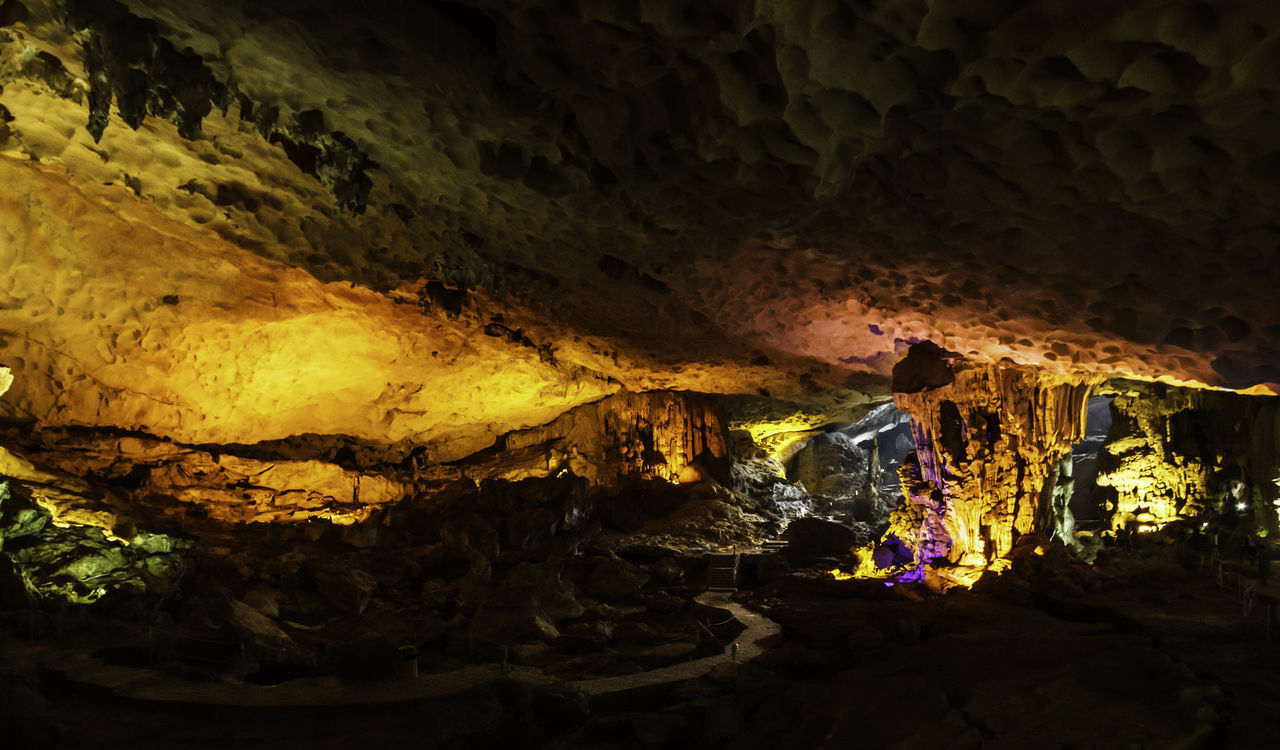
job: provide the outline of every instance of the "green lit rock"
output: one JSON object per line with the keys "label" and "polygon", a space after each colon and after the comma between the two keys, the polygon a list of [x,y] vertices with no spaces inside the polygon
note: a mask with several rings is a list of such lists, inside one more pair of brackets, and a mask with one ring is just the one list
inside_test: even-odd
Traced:
{"label": "green lit rock", "polygon": [[27,499],[16,494],[12,491],[8,482],[0,480],[0,549],[4,548],[6,541],[37,534],[45,527],[49,520],[48,514],[37,507]]}
{"label": "green lit rock", "polygon": [[163,596],[173,591],[186,572],[185,556],[194,542],[162,534],[140,532],[128,543],[107,538],[102,530],[89,526],[55,527],[48,511],[35,505],[20,491],[0,481],[0,548],[3,552],[0,568],[0,581],[4,607],[16,607],[46,599],[59,599],[74,603],[90,603],[116,591],[142,595]]}

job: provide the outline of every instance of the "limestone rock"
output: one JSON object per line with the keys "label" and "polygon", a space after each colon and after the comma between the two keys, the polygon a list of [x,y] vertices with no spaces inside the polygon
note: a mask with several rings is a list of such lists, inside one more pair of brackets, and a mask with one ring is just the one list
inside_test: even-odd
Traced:
{"label": "limestone rock", "polygon": [[[915,540],[918,563],[945,557],[955,564],[980,567],[1010,552],[1017,535],[1043,529],[1042,493],[1057,464],[1084,435],[1086,407],[1093,380],[1044,375],[1028,368],[1011,366],[991,367],[947,358],[940,360],[951,370],[952,381],[917,392],[894,394],[898,409],[911,415],[917,448],[898,470],[911,501],[895,510],[890,531],[902,540]],[[1069,512],[1063,503],[1060,512]]]}
{"label": "limestone rock", "polygon": [[654,576],[659,580],[665,583],[679,583],[683,581],[685,577],[685,571],[675,559],[668,556],[660,559],[653,564],[650,569]]}
{"label": "limestone rock", "polygon": [[573,586],[562,579],[560,570],[555,560],[541,563],[521,563],[508,572],[502,583],[503,597],[528,598],[535,602],[537,607],[553,622],[577,619],[585,610],[575,597]]}
{"label": "limestone rock", "polygon": [[851,497],[865,490],[869,477],[869,453],[855,444],[851,437],[840,432],[830,432],[813,437],[790,460],[788,470],[788,479],[801,484],[811,493],[835,497]]}
{"label": "limestone rock", "polygon": [[299,645],[269,618],[244,602],[233,599],[227,599],[219,605],[220,615],[224,620],[224,627],[249,646],[255,658],[269,664],[309,664],[314,662],[314,655]]}
{"label": "limestone rock", "polygon": [[783,537],[788,541],[786,556],[791,565],[804,566],[821,557],[847,558],[852,548],[860,543],[857,533],[845,525],[815,517],[808,517],[793,521],[788,527]]}
{"label": "limestone rock", "polygon": [[640,567],[619,558],[606,558],[593,569],[586,582],[586,590],[593,595],[606,599],[620,599],[633,595],[648,583],[649,575]]}
{"label": "limestone rock", "polygon": [[306,564],[306,569],[319,593],[334,606],[349,614],[358,615],[364,612],[377,585],[377,579],[367,572],[349,567],[341,561],[333,561],[318,559],[309,559]]}
{"label": "limestone rock", "polygon": [[566,469],[598,486],[613,486],[624,480],[660,479],[671,482],[687,482],[703,469],[713,477],[727,479],[729,464],[727,436],[716,400],[695,393],[655,392],[623,393],[571,410],[543,427],[509,433],[503,437],[504,458],[491,462],[484,470],[490,475],[512,478],[553,474]]}
{"label": "limestone rock", "polygon": [[468,631],[470,637],[494,644],[506,644],[521,640],[530,640],[551,643],[560,637],[560,632],[552,622],[535,607],[519,604],[512,605],[498,602],[483,605],[470,620]]}

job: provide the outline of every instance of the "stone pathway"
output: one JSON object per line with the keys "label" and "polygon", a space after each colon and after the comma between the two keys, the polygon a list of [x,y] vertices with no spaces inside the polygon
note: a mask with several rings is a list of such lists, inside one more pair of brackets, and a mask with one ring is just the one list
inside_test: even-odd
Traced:
{"label": "stone pathway", "polygon": [[746,628],[735,642],[737,649],[736,658],[733,654],[733,645],[727,647],[725,653],[641,673],[580,681],[569,683],[570,687],[584,693],[594,703],[602,698],[620,697],[665,685],[697,678],[707,674],[718,666],[736,661],[748,661],[760,655],[767,648],[761,643],[780,633],[780,625],[729,600],[729,594],[724,592],[707,592],[695,598],[700,604],[729,610]]}

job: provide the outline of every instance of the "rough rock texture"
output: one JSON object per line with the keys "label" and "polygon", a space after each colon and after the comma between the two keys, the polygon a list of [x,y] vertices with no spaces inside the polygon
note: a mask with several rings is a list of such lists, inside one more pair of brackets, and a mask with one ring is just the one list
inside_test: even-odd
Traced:
{"label": "rough rock texture", "polygon": [[814,517],[797,519],[788,526],[784,536],[788,543],[785,554],[789,564],[800,567],[810,564],[819,558],[846,558],[852,548],[865,542],[855,531],[841,524]]}
{"label": "rough rock texture", "polygon": [[878,524],[887,520],[888,512],[902,499],[896,469],[911,448],[909,418],[890,403],[880,405],[852,425],[836,426],[805,441],[788,462],[787,477],[811,493],[834,501],[860,522]]}
{"label": "rough rock texture", "polygon": [[847,402],[840,388],[881,388],[893,360],[914,340],[929,337],[975,361],[1011,360],[1065,374],[1108,373],[1276,391],[1276,153],[1274,85],[1280,17],[1270,2],[950,2],[496,3],[374,3],[8,0],[0,29],[0,254],[8,273],[0,291],[3,361],[20,375],[4,413],[54,424],[141,428],[185,442],[253,442],[315,432],[425,445],[447,461],[617,390],[681,389],[770,396],[822,407]]}
{"label": "rough rock texture", "polygon": [[[319,518],[346,525],[368,518],[371,510],[403,500],[411,484],[408,471],[400,481],[388,472],[374,473],[348,470],[330,461],[257,458],[201,449],[156,439],[145,434],[105,435],[90,431],[58,430],[5,430],[6,442],[21,451],[24,459],[62,476],[112,486],[126,502],[120,502],[105,527],[119,523],[117,516],[128,516],[127,504],[144,505],[161,514],[181,518],[187,513],[228,522],[305,521]],[[75,508],[75,502],[63,502],[61,513],[68,514]]]}
{"label": "rough rock texture", "polygon": [[[156,533],[138,532],[125,539],[115,537],[99,527],[68,522],[33,500],[25,487],[0,476],[0,548],[11,579],[20,582],[29,605],[52,599],[81,604],[96,602],[109,594],[120,600],[131,595],[160,599],[175,592],[187,569],[186,553],[193,547],[191,540]],[[5,608],[20,608],[11,591],[5,591]]]}
{"label": "rough rock texture", "polygon": [[1272,535],[1280,531],[1275,503],[1280,494],[1280,414],[1274,400],[1218,392],[1196,391],[1137,383],[1118,383],[1107,386],[1117,394],[1112,402],[1113,420],[1107,441],[1099,453],[1097,481],[1104,504],[1102,516],[1112,529],[1154,529],[1176,520],[1202,517],[1248,534],[1260,527]]}
{"label": "rough rock texture", "polygon": [[659,479],[675,482],[692,482],[704,477],[727,478],[730,459],[727,436],[719,407],[714,398],[701,394],[659,391],[643,393],[622,393],[569,411],[544,426],[505,434],[491,450],[492,458],[476,456],[478,475],[512,479],[569,471],[590,480],[593,485],[612,485],[624,479]]}
{"label": "rough rock texture", "polygon": [[[1050,375],[1027,368],[966,363],[936,352],[915,354],[947,363],[951,382],[910,393],[894,393],[898,409],[911,415],[916,448],[900,469],[908,500],[893,513],[892,533],[915,549],[917,562],[945,559],[956,565],[983,567],[1009,553],[1018,535],[1038,531],[1056,532],[1062,524],[1045,505],[1052,499],[1052,476],[1060,461],[1083,436],[1090,382]],[[1059,515],[1070,511],[1062,504],[1056,508]]]}

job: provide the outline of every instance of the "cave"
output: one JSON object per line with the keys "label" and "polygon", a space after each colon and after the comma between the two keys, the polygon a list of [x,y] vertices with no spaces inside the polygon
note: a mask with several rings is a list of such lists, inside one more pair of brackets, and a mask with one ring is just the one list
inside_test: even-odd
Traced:
{"label": "cave", "polygon": [[1280,587],[1269,575],[1280,519],[1280,13],[1268,0],[1085,2],[966,0],[528,0],[256,0],[0,0],[0,745],[21,748],[699,748],[1269,748],[1280,735]]}
{"label": "cave", "polygon": [[1102,502],[1098,495],[1097,477],[1098,473],[1098,455],[1107,439],[1111,424],[1111,398],[1106,396],[1093,396],[1088,401],[1085,432],[1081,440],[1072,446],[1072,477],[1073,485],[1070,503],[1070,511],[1077,522],[1095,522],[1101,518]]}

